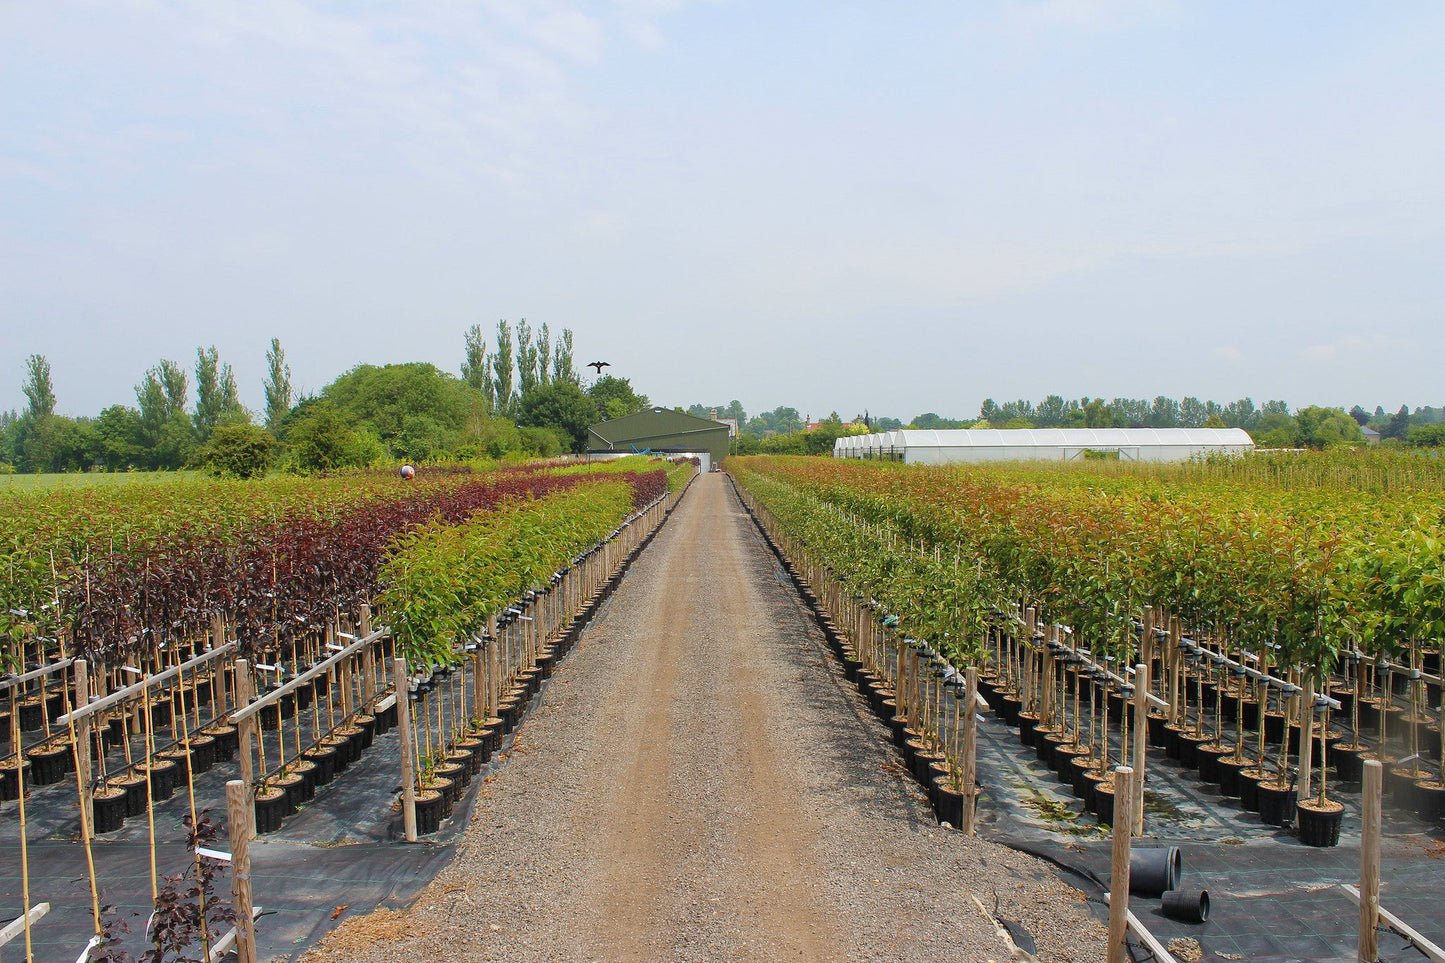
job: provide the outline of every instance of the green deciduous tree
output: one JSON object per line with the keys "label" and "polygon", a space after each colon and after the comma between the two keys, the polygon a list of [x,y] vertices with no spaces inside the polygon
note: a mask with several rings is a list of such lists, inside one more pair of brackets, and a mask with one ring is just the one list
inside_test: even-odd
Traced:
{"label": "green deciduous tree", "polygon": [[32,353],[26,360],[26,369],[27,373],[22,389],[27,399],[26,414],[33,418],[44,418],[53,415],[56,403],[56,398],[53,387],[50,364],[44,356]]}
{"label": "green deciduous tree", "polygon": [[250,421],[239,401],[236,381],[230,364],[220,364],[217,350],[214,345],[207,349],[197,348],[196,377],[197,396],[193,419],[198,439],[204,442],[218,425]]}
{"label": "green deciduous tree", "polygon": [[514,412],[516,403],[514,395],[514,365],[513,338],[511,329],[506,320],[499,320],[497,326],[496,349],[491,358],[493,385],[493,410],[501,414],[509,415]]}
{"label": "green deciduous tree", "polygon": [[570,449],[575,452],[586,451],[587,429],[597,421],[597,405],[578,385],[567,382],[552,382],[524,394],[521,400],[519,423],[524,426],[548,428],[564,433],[570,442]]}
{"label": "green deciduous tree", "polygon": [[590,386],[586,393],[594,401],[596,417],[592,420],[610,420],[643,411],[651,407],[651,402],[647,396],[636,393],[630,383],[630,379],[607,375],[599,379]]}
{"label": "green deciduous tree", "polygon": [[574,368],[574,358],[573,331],[565,327],[554,348],[552,363],[552,381],[569,381],[575,384],[579,382],[579,377]]}
{"label": "green deciduous tree", "polygon": [[218,477],[229,477],[248,479],[264,476],[273,461],[276,440],[270,433],[257,426],[249,424],[216,425],[201,452],[201,462],[209,472]]}
{"label": "green deciduous tree", "polygon": [[263,385],[265,397],[265,427],[273,433],[277,432],[282,420],[292,407],[293,397],[291,381],[291,371],[285,360],[285,355],[278,338],[272,337],[266,357],[268,370],[267,377]]}

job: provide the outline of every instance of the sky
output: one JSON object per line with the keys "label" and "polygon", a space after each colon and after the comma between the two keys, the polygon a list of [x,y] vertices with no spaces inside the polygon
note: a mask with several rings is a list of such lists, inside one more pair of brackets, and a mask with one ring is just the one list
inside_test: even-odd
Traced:
{"label": "sky", "polygon": [[356,364],[427,360],[456,373],[468,325],[520,319],[574,329],[579,365],[601,359],[662,405],[740,401],[751,412],[786,404],[807,413],[974,416],[982,399],[1103,396],[1284,399],[1292,405],[1445,405],[1445,3],[1421,2],[1173,2],[1169,0],[979,0],[933,3],[452,0],[448,1],[0,0],[0,409],[23,408],[24,357],[41,353],[52,363],[59,412],[79,416],[135,400],[133,387],[161,357],[194,366],[196,347],[214,344],[236,372],[244,404],[260,410],[267,344],[279,336],[298,390],[316,391]]}

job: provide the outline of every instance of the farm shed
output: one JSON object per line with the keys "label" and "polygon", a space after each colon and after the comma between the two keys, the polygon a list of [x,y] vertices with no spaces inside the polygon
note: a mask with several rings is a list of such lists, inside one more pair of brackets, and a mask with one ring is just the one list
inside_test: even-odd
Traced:
{"label": "farm shed", "polygon": [[833,457],[890,460],[914,464],[1015,460],[1068,461],[1083,457],[1085,452],[1116,452],[1120,460],[1145,461],[1184,461],[1201,454],[1242,454],[1253,450],[1254,442],[1243,429],[1179,428],[1075,429],[1004,429],[902,430],[840,438],[835,444]]}
{"label": "farm shed", "polygon": [[662,407],[655,407],[649,410],[596,424],[588,428],[588,450],[593,453],[612,452],[629,453],[647,451],[672,454],[695,453],[708,456],[702,470],[707,470],[729,454],[729,425]]}

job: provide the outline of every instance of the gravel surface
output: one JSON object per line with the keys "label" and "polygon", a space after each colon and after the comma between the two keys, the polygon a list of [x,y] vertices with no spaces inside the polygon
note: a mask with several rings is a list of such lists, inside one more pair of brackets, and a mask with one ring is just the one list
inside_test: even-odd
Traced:
{"label": "gravel surface", "polygon": [[382,910],[346,921],[302,958],[307,961],[531,960],[1006,960],[1010,956],[994,922],[973,899],[1032,934],[1045,961],[1101,960],[1104,934],[1077,893],[1044,862],[937,825],[919,788],[901,769],[884,731],[828,658],[821,635],[762,543],[723,475],[699,476],[679,507],[553,678],[507,759],[487,783],[456,858],[406,911]]}

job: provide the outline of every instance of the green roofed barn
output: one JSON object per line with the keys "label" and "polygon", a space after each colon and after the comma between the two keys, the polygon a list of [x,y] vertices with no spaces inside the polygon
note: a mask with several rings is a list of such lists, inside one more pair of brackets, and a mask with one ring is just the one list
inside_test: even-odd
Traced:
{"label": "green roofed barn", "polygon": [[706,455],[703,470],[708,470],[728,455],[730,430],[727,424],[666,408],[656,407],[649,410],[596,424],[588,428],[588,450],[593,453],[612,452],[629,453],[647,451],[657,453]]}

